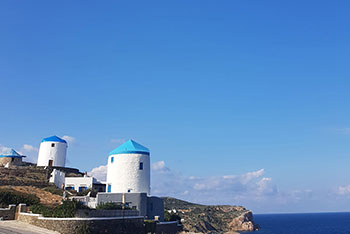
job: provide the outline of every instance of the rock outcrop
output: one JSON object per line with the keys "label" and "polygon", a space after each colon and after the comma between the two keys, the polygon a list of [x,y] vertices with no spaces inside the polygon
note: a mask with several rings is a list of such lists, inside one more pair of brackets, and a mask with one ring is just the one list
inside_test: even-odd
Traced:
{"label": "rock outcrop", "polygon": [[180,216],[183,227],[183,232],[192,233],[225,233],[229,234],[238,233],[235,231],[252,231],[257,230],[257,225],[254,224],[252,211],[248,210],[241,206],[230,206],[226,205],[210,206],[196,204],[172,198],[166,197],[164,198],[164,204],[166,211]]}

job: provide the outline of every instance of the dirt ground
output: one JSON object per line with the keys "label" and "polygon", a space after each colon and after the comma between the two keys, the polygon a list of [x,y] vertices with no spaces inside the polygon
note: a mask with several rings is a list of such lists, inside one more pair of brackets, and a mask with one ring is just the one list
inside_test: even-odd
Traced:
{"label": "dirt ground", "polygon": [[62,197],[58,195],[56,195],[46,191],[44,191],[38,188],[30,186],[0,186],[0,189],[12,189],[21,192],[29,194],[33,194],[37,196],[42,204],[50,206],[56,206],[60,204],[62,199]]}

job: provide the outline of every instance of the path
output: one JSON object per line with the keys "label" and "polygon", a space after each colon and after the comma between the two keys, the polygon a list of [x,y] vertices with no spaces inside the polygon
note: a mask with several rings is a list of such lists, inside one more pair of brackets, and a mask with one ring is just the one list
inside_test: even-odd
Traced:
{"label": "path", "polygon": [[60,234],[57,232],[38,227],[25,223],[24,223],[17,221],[0,221],[0,234]]}

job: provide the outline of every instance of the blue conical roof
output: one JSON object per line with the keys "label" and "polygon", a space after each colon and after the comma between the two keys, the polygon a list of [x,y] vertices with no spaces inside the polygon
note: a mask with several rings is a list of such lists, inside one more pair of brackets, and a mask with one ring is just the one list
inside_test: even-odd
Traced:
{"label": "blue conical roof", "polygon": [[136,142],[132,140],[128,140],[128,141],[118,147],[111,152],[110,153],[109,155],[120,154],[145,154],[149,155],[150,153],[149,149]]}
{"label": "blue conical roof", "polygon": [[58,142],[67,143],[66,141],[57,136],[53,136],[45,138],[41,141],[44,142]]}
{"label": "blue conical roof", "polygon": [[8,150],[8,151],[1,154],[0,153],[0,157],[26,157],[24,156],[23,156],[18,153],[13,149],[12,149]]}

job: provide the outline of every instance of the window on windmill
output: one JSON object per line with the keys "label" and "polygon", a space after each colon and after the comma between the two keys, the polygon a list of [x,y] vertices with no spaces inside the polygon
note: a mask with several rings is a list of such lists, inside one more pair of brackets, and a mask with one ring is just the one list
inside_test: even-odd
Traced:
{"label": "window on windmill", "polygon": [[143,170],[143,162],[140,162],[139,166],[139,170]]}
{"label": "window on windmill", "polygon": [[55,147],[55,143],[53,143],[52,142],[51,147]]}
{"label": "window on windmill", "polygon": [[114,161],[114,157],[111,157],[111,163],[115,162]]}

